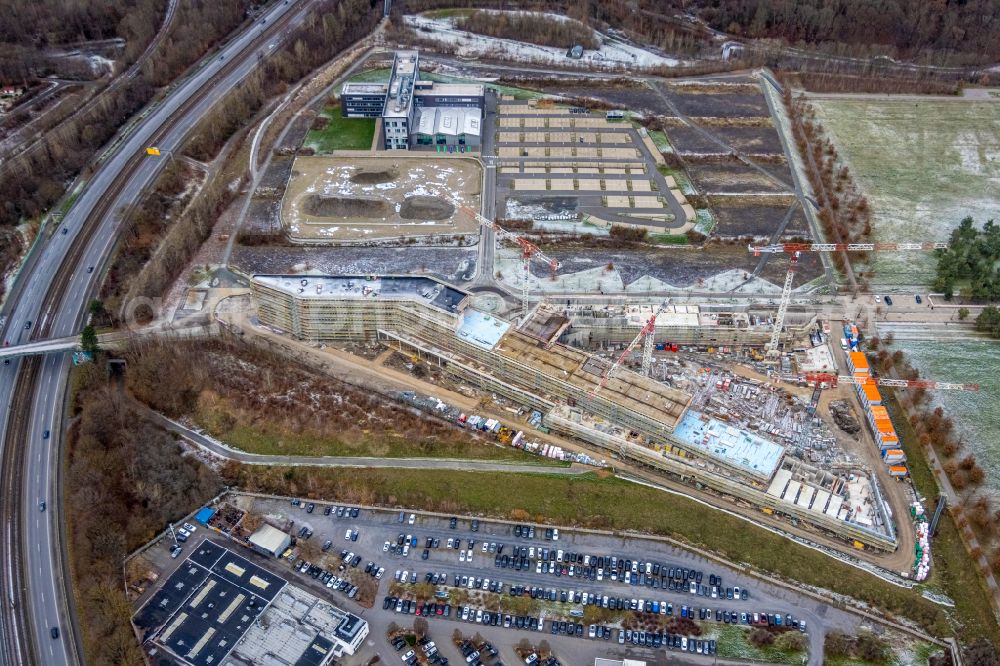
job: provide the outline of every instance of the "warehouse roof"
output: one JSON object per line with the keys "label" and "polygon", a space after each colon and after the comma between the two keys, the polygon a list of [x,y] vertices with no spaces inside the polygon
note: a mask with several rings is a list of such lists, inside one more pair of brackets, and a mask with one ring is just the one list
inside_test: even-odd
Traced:
{"label": "warehouse roof", "polygon": [[430,135],[435,134],[454,136],[460,135],[479,136],[481,132],[481,123],[480,112],[478,108],[437,107],[424,107],[418,110],[416,129],[418,134]]}
{"label": "warehouse roof", "polygon": [[468,297],[467,293],[430,277],[400,276],[324,276],[302,275],[254,275],[252,282],[288,293],[302,299],[408,300],[432,306],[453,314],[462,310]]}
{"label": "warehouse roof", "polygon": [[287,546],[287,540],[290,538],[288,534],[266,523],[250,536],[250,543],[268,552],[275,553]]}

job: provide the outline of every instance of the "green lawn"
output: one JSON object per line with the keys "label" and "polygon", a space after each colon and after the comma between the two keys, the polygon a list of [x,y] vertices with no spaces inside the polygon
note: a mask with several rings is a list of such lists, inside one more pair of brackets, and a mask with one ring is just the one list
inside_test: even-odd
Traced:
{"label": "green lawn", "polygon": [[684,245],[688,244],[688,240],[685,235],[667,234],[648,234],[647,239],[651,242],[660,245]]}
{"label": "green lawn", "polygon": [[672,176],[675,180],[682,193],[686,195],[693,195],[698,193],[686,172],[682,170],[664,165],[659,165],[658,169],[663,176]]}
{"label": "green lawn", "polygon": [[202,409],[195,416],[196,422],[214,437],[241,451],[263,455],[310,456],[373,456],[387,458],[443,458],[485,460],[543,465],[564,466],[569,464],[528,453],[522,450],[464,438],[448,441],[414,437],[391,433],[365,433],[333,439],[317,433],[295,431],[273,423],[247,423],[227,410]]}
{"label": "green lawn", "polygon": [[291,468],[239,468],[229,483],[248,490],[286,494],[308,490],[314,499],[366,501],[377,504],[513,518],[526,515],[559,524],[618,530],[631,530],[674,537],[715,552],[735,563],[745,563],[780,576],[849,595],[920,623],[935,635],[947,636],[952,633],[942,610],[917,592],[900,588],[809,548],[799,546],[778,535],[694,501],[597,473],[566,478],[558,475],[485,473],[442,470],[407,470]]}
{"label": "green lawn", "polygon": [[341,116],[340,107],[329,107],[323,110],[322,115],[328,119],[328,123],[325,128],[318,130],[310,130],[305,137],[304,146],[311,148],[319,154],[328,153],[335,150],[367,150],[371,147],[375,130],[376,120],[372,118],[345,118]]}

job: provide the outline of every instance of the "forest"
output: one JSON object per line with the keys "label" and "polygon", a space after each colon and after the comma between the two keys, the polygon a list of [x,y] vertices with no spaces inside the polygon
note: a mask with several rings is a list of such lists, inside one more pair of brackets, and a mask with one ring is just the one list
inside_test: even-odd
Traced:
{"label": "forest", "polygon": [[908,0],[702,0],[701,16],[714,28],[734,34],[755,38],[779,38],[791,43],[821,44],[834,42],[863,45],[886,45],[901,57],[919,59],[936,52],[957,52],[968,54],[967,62],[995,62],[1000,56],[1000,0],[934,0],[919,2]]}
{"label": "forest", "polygon": [[581,23],[540,16],[536,14],[501,14],[485,11],[477,11],[456,20],[456,28],[493,37],[525,41],[530,43],[567,49],[578,44],[587,49],[596,49],[600,47],[600,43],[592,30]]}
{"label": "forest", "polygon": [[952,232],[947,250],[937,250],[937,274],[933,287],[944,294],[949,301],[957,291],[965,299],[983,301],[1000,299],[1000,226],[989,220],[978,230],[972,216],[963,219],[958,227]]}

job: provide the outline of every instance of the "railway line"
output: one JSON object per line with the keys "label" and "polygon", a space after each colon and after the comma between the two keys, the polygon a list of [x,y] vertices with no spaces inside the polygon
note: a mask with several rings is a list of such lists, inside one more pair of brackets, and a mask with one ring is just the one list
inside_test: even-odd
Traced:
{"label": "railway line", "polygon": [[[18,276],[23,288],[13,290],[5,314],[4,339],[12,342],[76,334],[82,324],[88,299],[99,288],[101,271],[115,245],[124,210],[138,200],[163,167],[163,162],[149,162],[141,147],[155,144],[170,150],[180,146],[193,125],[232,87],[249,74],[277,41],[283,41],[309,10],[310,0],[276,3],[257,20],[197,67],[198,71],[160,102],[103,163],[64,220],[65,233],[47,238],[37,258]],[[59,455],[53,455],[55,437],[47,438],[42,433],[61,419],[62,393],[69,368],[64,357],[20,360],[0,369],[0,432],[4,433],[0,478],[4,532],[0,545],[0,558],[6,563],[0,575],[6,596],[0,615],[0,658],[9,665],[80,663],[82,659],[76,644],[62,554],[58,481]],[[36,498],[48,498],[51,509],[40,513]],[[50,639],[51,626],[61,627],[59,640]]]}

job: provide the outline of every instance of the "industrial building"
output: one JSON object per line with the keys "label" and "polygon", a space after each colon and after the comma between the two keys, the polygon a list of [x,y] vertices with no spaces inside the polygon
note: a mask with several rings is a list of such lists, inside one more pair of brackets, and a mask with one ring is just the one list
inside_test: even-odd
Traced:
{"label": "industrial building", "polygon": [[287,583],[283,578],[253,563],[229,549],[204,539],[167,578],[161,587],[135,615],[133,621],[150,656],[166,653],[180,663],[195,666],[214,666],[221,663],[239,666],[267,663],[327,666],[337,656],[354,654],[368,634],[367,622]]}
{"label": "industrial building", "polygon": [[249,544],[256,552],[273,557],[278,557],[288,549],[291,543],[291,538],[289,534],[270,525],[265,523],[249,537]]}
{"label": "industrial building", "polygon": [[382,144],[385,150],[404,150],[420,146],[465,146],[471,149],[479,146],[481,141],[483,112],[485,107],[485,90],[484,85],[440,83],[419,78],[419,54],[415,51],[397,51],[395,55],[390,77],[387,83],[358,82],[344,84],[341,94],[342,116],[358,118],[380,118]]}
{"label": "industrial building", "polygon": [[[260,323],[308,342],[375,341],[438,365],[447,375],[541,413],[545,427],[574,437],[605,452],[627,457],[675,477],[762,508],[774,505],[774,497],[767,494],[773,476],[788,461],[783,447],[759,436],[688,411],[693,395],[620,366],[609,379],[610,361],[559,342],[576,322],[551,308],[537,308],[521,327],[472,307],[469,293],[433,278],[408,276],[317,276],[255,275],[250,284]],[[791,503],[780,511],[838,534],[887,550],[895,548],[895,535],[846,521],[843,516]],[[823,476],[819,471],[799,464],[795,476]],[[687,327],[702,313],[678,312]]]}

